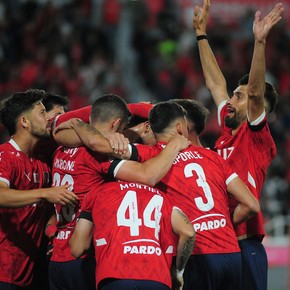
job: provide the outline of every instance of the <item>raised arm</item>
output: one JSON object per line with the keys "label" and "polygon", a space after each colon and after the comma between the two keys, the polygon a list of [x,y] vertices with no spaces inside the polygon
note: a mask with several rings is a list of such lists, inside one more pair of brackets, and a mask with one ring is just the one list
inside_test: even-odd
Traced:
{"label": "raised arm", "polygon": [[210,47],[206,34],[206,29],[210,8],[210,0],[204,0],[203,7],[195,6],[194,10],[193,23],[193,27],[196,33],[199,50],[199,52],[202,68],[207,88],[209,89],[213,97],[215,103],[217,107],[221,104],[220,103],[228,99],[227,86],[226,81],[219,67],[215,57]]}
{"label": "raised arm", "polygon": [[174,207],[172,211],[171,222],[173,231],[179,238],[177,247],[177,251],[175,267],[172,268],[175,269],[176,273],[172,273],[173,275],[173,281],[176,277],[180,284],[179,287],[182,287],[183,283],[183,273],[187,262],[192,253],[195,241],[195,232],[193,227],[187,216],[178,208]]}
{"label": "raised arm", "polygon": [[279,2],[273,9],[270,13],[263,18],[261,18],[261,12],[259,11],[256,12],[253,26],[253,31],[255,38],[254,49],[250,72],[249,76],[248,89],[248,117],[250,122],[255,120],[262,115],[265,109],[264,101],[265,87],[265,73],[266,69],[265,60],[265,53],[266,39],[268,34],[274,25],[282,19],[281,15],[283,11],[283,5]]}
{"label": "raised arm", "polygon": [[258,201],[250,191],[243,181],[238,177],[237,177],[230,181],[230,182],[227,186],[227,190],[230,195],[239,202],[238,206],[235,209],[233,213],[232,220],[234,225],[237,225],[247,220],[260,211],[260,206]]}

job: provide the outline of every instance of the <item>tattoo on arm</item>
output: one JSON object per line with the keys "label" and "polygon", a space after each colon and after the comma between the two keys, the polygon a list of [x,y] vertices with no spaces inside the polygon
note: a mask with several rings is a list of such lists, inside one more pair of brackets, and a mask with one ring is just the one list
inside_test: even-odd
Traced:
{"label": "tattoo on arm", "polygon": [[184,269],[189,257],[190,257],[195,240],[195,237],[190,237],[186,242],[182,251],[182,255],[181,255],[177,265],[176,264],[177,270],[179,270]]}
{"label": "tattoo on arm", "polygon": [[84,127],[87,131],[95,135],[103,136],[103,134],[91,125],[86,123],[81,120],[77,120],[78,124],[78,125],[80,128]]}

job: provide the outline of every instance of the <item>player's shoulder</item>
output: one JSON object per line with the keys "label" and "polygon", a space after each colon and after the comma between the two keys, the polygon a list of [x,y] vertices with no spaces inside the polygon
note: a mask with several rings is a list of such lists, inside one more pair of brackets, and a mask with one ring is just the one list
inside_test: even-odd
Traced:
{"label": "player's shoulder", "polygon": [[7,158],[12,158],[10,159],[17,158],[23,156],[23,154],[20,149],[21,148],[18,148],[9,142],[6,142],[0,145],[0,156],[5,156]]}

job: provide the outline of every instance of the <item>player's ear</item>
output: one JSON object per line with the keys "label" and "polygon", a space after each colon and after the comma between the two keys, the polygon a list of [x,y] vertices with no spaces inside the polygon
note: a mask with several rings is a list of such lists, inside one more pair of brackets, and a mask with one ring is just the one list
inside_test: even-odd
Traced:
{"label": "player's ear", "polygon": [[144,133],[146,133],[146,134],[150,132],[151,128],[149,122],[150,121],[145,121],[143,127],[144,125]]}
{"label": "player's ear", "polygon": [[22,127],[22,128],[27,129],[28,129],[30,122],[29,118],[25,115],[21,115],[23,116],[20,116],[20,123]]}
{"label": "player's ear", "polygon": [[176,132],[181,135],[183,135],[183,126],[181,122],[177,122],[176,125]]}
{"label": "player's ear", "polygon": [[121,124],[121,119],[119,118],[115,118],[117,119],[114,119],[112,123],[111,128],[114,132],[118,132],[119,129]]}

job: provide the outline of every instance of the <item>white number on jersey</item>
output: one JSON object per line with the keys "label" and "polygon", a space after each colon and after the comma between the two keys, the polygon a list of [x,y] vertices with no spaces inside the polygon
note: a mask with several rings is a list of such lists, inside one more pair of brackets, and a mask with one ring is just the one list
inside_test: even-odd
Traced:
{"label": "white number on jersey", "polygon": [[193,171],[197,174],[198,178],[196,180],[197,185],[202,188],[203,191],[206,199],[206,202],[204,202],[202,197],[199,197],[195,198],[195,202],[197,207],[201,210],[203,211],[207,211],[211,210],[214,206],[214,202],[211,190],[209,185],[206,181],[206,178],[205,173],[203,169],[199,164],[195,163],[190,163],[185,166],[184,171],[185,177],[188,178],[193,176]]}
{"label": "white number on jersey", "polygon": [[[75,216],[75,208],[71,205],[61,206],[61,212],[56,212],[58,222],[62,222],[65,221],[70,222],[74,220]],[[62,186],[68,184],[71,186],[68,189],[68,190],[73,191],[74,185],[74,181],[72,176],[68,174],[65,174],[62,179],[60,174],[56,172],[53,177],[53,186]]]}
{"label": "white number on jersey", "polygon": [[[130,236],[139,236],[139,228],[142,224],[142,219],[139,218],[137,195],[135,191],[130,190],[126,194],[123,199],[118,209],[117,214],[117,222],[118,226],[125,226],[130,228]],[[159,238],[160,224],[161,214],[161,210],[163,202],[163,197],[158,195],[154,195],[149,202],[146,207],[143,213],[143,222],[144,226],[155,229],[155,236],[157,240]],[[151,219],[152,214],[154,214],[154,219]],[[126,218],[126,212],[128,212],[128,218]]]}

